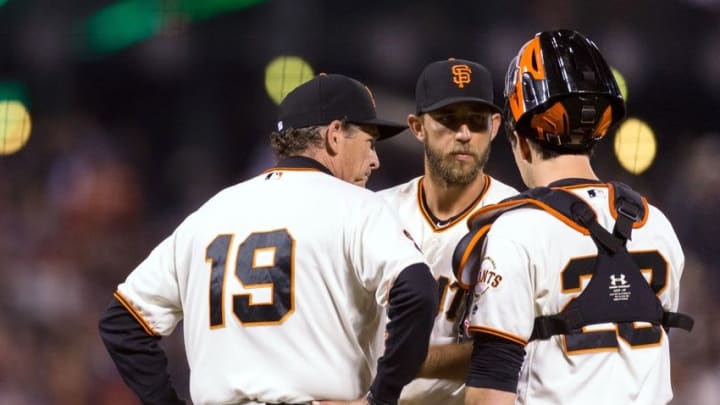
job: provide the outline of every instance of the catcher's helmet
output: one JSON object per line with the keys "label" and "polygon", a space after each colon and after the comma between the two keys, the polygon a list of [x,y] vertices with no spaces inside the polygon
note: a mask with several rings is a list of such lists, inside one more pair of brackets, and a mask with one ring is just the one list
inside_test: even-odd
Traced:
{"label": "catcher's helmet", "polygon": [[574,30],[556,30],[539,33],[524,45],[510,64],[506,75],[504,92],[505,98],[505,121],[510,129],[551,147],[562,150],[586,150],[605,135],[610,127],[618,123],[625,116],[625,104],[618,86],[608,65],[594,43]]}

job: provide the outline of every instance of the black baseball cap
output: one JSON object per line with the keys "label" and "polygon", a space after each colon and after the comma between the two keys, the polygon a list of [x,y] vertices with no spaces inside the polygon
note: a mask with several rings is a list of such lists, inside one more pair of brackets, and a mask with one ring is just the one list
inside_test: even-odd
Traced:
{"label": "black baseball cap", "polygon": [[421,73],[416,85],[416,110],[418,114],[432,111],[450,104],[465,101],[478,102],[486,105],[496,112],[502,114],[502,110],[493,102],[493,87],[491,74],[488,69],[478,63],[461,59],[450,58],[450,59],[431,63],[426,66]]}
{"label": "black baseball cap", "polygon": [[281,103],[278,121],[278,131],[288,127],[301,128],[318,125],[326,125],[334,120],[344,120],[349,123],[376,125],[380,134],[379,139],[386,139],[402,132],[408,126],[377,118],[374,98],[369,88],[359,81],[340,74],[327,74],[323,73],[296,88],[288,94]]}

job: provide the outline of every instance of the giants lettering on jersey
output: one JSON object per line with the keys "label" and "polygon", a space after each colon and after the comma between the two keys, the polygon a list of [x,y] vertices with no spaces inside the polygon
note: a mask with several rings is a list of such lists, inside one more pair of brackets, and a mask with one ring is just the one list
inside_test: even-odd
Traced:
{"label": "giants lettering on jersey", "polygon": [[503,276],[497,273],[495,263],[493,259],[489,257],[485,257],[478,273],[474,293],[476,297],[481,296],[489,287],[496,288],[500,285]]}

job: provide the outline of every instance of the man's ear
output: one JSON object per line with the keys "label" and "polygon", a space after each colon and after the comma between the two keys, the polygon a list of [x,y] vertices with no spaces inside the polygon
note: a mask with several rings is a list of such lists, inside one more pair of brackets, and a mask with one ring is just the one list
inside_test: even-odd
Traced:
{"label": "man's ear", "polygon": [[491,130],[490,134],[491,136],[491,140],[493,140],[497,134],[501,127],[502,122],[502,118],[501,114],[497,113],[493,113],[491,116]]}
{"label": "man's ear", "polygon": [[528,163],[532,163],[533,159],[532,152],[532,148],[528,139],[522,136],[520,136],[514,131],[512,136],[515,136],[517,141],[520,154],[523,160],[527,161]]}
{"label": "man's ear", "polygon": [[424,123],[422,115],[409,114],[407,118],[408,127],[413,134],[420,142],[424,142],[425,138],[424,132],[422,131]]}
{"label": "man's ear", "polygon": [[342,122],[338,120],[334,120],[327,126],[325,132],[326,144],[326,148],[329,155],[333,156],[337,155],[342,147],[342,143],[343,135],[342,133],[343,129]]}

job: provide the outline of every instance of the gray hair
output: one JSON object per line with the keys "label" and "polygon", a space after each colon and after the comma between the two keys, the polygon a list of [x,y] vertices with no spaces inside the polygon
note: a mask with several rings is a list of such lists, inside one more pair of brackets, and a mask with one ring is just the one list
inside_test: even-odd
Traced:
{"label": "gray hair", "polygon": [[[275,131],[270,134],[270,143],[276,161],[280,161],[292,156],[296,156],[301,154],[311,148],[322,148],[324,145],[323,132],[328,126],[312,126],[298,129],[292,128],[287,128],[280,131]],[[342,129],[347,133],[346,137],[351,138],[360,127],[342,121]]]}

